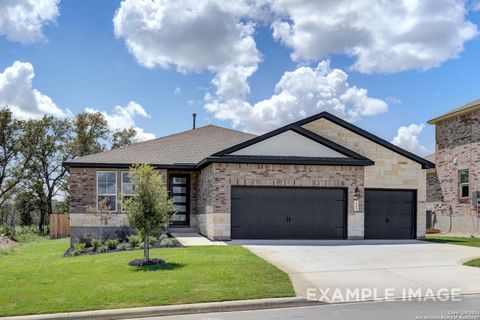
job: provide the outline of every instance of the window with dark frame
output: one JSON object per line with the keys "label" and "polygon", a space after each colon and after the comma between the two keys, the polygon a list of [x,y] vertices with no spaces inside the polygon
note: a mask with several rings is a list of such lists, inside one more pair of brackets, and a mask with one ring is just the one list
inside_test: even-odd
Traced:
{"label": "window with dark frame", "polygon": [[[134,185],[130,178],[128,170],[124,172],[121,172],[121,189],[122,195],[124,199],[128,199],[134,195],[135,189]],[[124,208],[122,208],[122,211],[124,211]]]}
{"label": "window with dark frame", "polygon": [[115,171],[97,171],[96,175],[97,181],[97,210],[99,209],[98,206],[99,202],[106,199],[106,203],[110,211],[117,211],[117,176]]}
{"label": "window with dark frame", "polygon": [[459,170],[459,197],[462,198],[467,198],[470,196],[469,191],[469,170],[465,169],[466,170]]}

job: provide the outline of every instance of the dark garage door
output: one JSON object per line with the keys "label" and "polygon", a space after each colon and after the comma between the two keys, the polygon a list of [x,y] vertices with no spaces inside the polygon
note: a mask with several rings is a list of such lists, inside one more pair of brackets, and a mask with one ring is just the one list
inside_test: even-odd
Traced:
{"label": "dark garage door", "polygon": [[365,239],[410,239],[415,238],[415,225],[416,191],[410,190],[370,190],[368,188],[365,192]]}
{"label": "dark garage door", "polygon": [[231,190],[231,239],[344,239],[346,235],[346,209],[345,190],[341,188],[305,188],[283,187],[237,187],[233,186]]}

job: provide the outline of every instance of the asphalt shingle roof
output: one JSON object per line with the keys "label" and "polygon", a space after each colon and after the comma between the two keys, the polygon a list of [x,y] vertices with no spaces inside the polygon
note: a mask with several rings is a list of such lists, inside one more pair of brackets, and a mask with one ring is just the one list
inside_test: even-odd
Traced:
{"label": "asphalt shingle roof", "polygon": [[215,153],[243,142],[255,137],[254,135],[213,125],[206,126],[135,144],[122,148],[107,151],[78,158],[64,162],[66,166],[73,164],[130,164],[145,163],[155,165],[181,165],[195,164]]}

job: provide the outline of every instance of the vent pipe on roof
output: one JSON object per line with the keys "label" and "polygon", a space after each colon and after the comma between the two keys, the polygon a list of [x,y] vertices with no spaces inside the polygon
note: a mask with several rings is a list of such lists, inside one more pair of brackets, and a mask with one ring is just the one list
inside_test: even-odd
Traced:
{"label": "vent pipe on roof", "polygon": [[196,127],[196,113],[194,113],[192,114],[193,118],[193,129],[197,128]]}

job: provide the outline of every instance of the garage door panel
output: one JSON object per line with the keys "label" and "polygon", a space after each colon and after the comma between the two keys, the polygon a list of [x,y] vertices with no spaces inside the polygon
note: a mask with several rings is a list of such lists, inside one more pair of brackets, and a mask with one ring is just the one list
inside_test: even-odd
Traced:
{"label": "garage door panel", "polygon": [[346,209],[345,190],[340,188],[334,189],[318,188],[250,187],[238,187],[232,186],[232,197],[231,220],[232,230],[231,238],[237,239],[344,239],[346,234]]}
{"label": "garage door panel", "polygon": [[414,226],[416,202],[416,191],[412,190],[377,190],[367,189],[365,192],[365,239],[410,239],[415,237]]}

